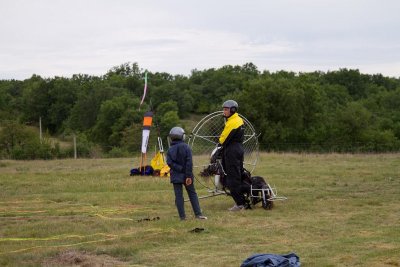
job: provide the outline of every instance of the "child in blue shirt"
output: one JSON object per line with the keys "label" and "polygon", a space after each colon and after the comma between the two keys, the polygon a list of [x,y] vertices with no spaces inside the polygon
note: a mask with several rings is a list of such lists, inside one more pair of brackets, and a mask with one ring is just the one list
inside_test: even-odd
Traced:
{"label": "child in blue shirt", "polygon": [[196,219],[207,219],[207,217],[203,216],[201,211],[197,194],[193,182],[193,170],[192,153],[190,147],[184,142],[185,132],[181,127],[173,127],[170,131],[169,136],[171,140],[171,145],[167,153],[167,163],[170,168],[170,180],[173,185],[175,196],[175,203],[181,220],[185,220],[186,218],[184,206],[183,187],[184,186],[188,194]]}

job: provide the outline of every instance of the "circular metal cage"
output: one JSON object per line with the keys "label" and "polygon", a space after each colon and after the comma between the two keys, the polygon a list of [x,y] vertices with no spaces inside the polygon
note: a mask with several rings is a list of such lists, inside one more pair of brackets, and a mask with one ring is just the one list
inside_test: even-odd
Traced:
{"label": "circular metal cage", "polygon": [[[193,169],[194,175],[199,177],[201,172],[209,166],[211,154],[219,142],[219,138],[224,128],[225,122],[222,111],[217,111],[206,116],[199,121],[192,131],[189,137],[188,143],[192,150],[193,156]],[[256,166],[259,154],[258,147],[259,149],[258,137],[253,126],[243,115],[239,114],[239,116],[243,119],[245,131],[243,145],[245,153],[244,156],[244,166],[248,171],[252,172]]]}

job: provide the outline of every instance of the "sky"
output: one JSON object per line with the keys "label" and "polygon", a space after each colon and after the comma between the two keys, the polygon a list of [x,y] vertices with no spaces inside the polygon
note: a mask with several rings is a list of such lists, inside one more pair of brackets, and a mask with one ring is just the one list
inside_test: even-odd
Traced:
{"label": "sky", "polygon": [[21,80],[29,78],[34,74],[49,78],[56,76],[70,77],[74,74],[103,75],[113,67],[129,62],[138,64],[140,69],[152,72],[166,72],[171,74],[190,75],[192,71],[221,67],[225,65],[243,65],[250,62],[256,65],[260,71],[266,70],[273,72],[281,70],[298,72],[333,71],[341,68],[358,69],[363,73],[374,74],[380,73],[386,76],[400,78],[400,1],[394,0],[186,0],[0,0],[0,79],[14,79]]}

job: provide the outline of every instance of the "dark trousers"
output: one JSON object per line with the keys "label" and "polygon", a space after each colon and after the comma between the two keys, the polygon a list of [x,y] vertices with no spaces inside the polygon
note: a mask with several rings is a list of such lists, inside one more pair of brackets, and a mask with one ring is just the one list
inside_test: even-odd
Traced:
{"label": "dark trousers", "polygon": [[242,174],[244,157],[244,152],[242,144],[238,143],[233,143],[225,148],[223,160],[223,164],[224,170],[226,174],[226,185],[230,192],[233,199],[237,205],[245,205],[245,200],[242,189],[242,177],[241,179]]}
{"label": "dark trousers", "polygon": [[184,184],[176,183],[173,184],[175,196],[175,202],[178,212],[180,218],[182,219],[186,218],[184,204],[183,190],[183,186],[185,186],[195,216],[199,216],[202,215],[197,194],[193,182],[192,184],[188,186]]}

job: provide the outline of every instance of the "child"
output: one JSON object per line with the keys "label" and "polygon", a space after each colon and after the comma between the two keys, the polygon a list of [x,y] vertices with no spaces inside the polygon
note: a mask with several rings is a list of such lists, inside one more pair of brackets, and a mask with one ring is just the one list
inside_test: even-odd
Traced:
{"label": "child", "polygon": [[196,219],[207,219],[207,217],[203,216],[200,207],[197,195],[193,182],[193,173],[192,154],[189,146],[184,142],[185,134],[184,130],[180,127],[173,127],[170,131],[169,136],[171,140],[171,146],[168,150],[167,155],[167,163],[170,168],[170,179],[172,184],[173,184],[175,196],[175,203],[181,220],[185,220],[186,218],[184,207],[184,202],[182,185],[184,185],[188,194]]}

